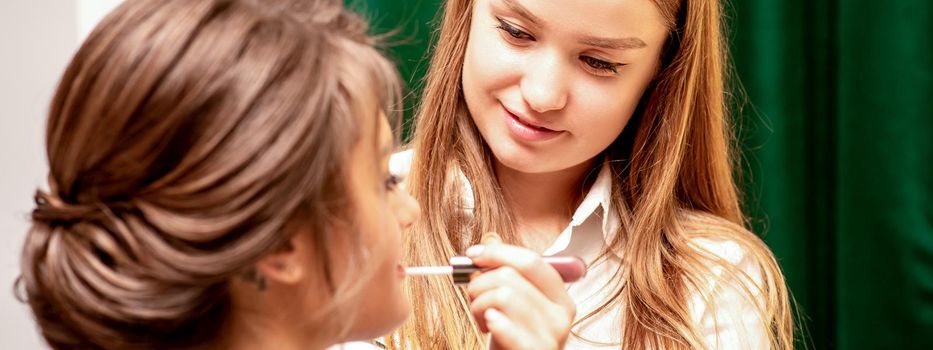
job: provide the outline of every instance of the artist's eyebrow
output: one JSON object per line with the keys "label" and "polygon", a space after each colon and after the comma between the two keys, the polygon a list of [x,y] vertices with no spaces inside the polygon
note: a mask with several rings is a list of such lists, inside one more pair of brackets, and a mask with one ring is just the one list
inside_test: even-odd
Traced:
{"label": "artist's eyebrow", "polygon": [[[583,36],[578,42],[585,45],[614,50],[620,50],[644,48],[648,45],[641,39],[636,37],[614,38],[607,38],[591,36]],[[540,25],[543,21],[515,0],[502,0],[505,5],[512,11],[516,13],[533,24]]]}
{"label": "artist's eyebrow", "polygon": [[608,49],[620,50],[644,48],[648,44],[636,37],[614,38],[606,38],[590,36],[583,36],[578,42],[581,44],[597,47]]}
{"label": "artist's eyebrow", "polygon": [[524,7],[520,4],[514,0],[503,0],[503,3],[511,10],[530,22],[534,24],[541,24],[542,22],[539,18],[534,15]]}

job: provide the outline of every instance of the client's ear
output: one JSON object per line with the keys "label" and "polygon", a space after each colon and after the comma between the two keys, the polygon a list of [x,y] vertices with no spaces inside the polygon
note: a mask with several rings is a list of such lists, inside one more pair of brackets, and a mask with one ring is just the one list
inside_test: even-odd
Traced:
{"label": "client's ear", "polygon": [[262,258],[256,262],[256,269],[258,273],[270,283],[288,285],[296,285],[303,282],[304,277],[308,272],[308,255],[312,252],[309,238],[307,232],[296,232],[280,249]]}

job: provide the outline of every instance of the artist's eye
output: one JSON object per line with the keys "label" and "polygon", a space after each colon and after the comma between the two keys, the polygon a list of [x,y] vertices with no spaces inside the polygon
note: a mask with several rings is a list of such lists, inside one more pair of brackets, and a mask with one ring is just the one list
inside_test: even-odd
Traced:
{"label": "artist's eye", "polygon": [[535,41],[535,38],[526,32],[520,29],[516,26],[511,24],[503,19],[497,18],[500,24],[496,27],[510,36],[515,39],[524,40]]}
{"label": "artist's eye", "polygon": [[624,66],[624,64],[611,62],[603,60],[588,56],[580,56],[580,60],[585,64],[585,68],[593,74],[601,76],[609,76],[614,75],[618,73],[618,68]]}

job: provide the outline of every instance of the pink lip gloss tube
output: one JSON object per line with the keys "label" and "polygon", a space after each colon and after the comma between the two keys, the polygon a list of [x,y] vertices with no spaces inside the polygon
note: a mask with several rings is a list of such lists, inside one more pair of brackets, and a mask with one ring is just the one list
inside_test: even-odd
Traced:
{"label": "pink lip gloss tube", "polygon": [[[485,270],[475,265],[470,258],[462,256],[451,257],[449,266],[431,266],[409,267],[405,269],[407,275],[414,276],[452,275],[455,284],[464,284],[469,283],[471,275],[475,272]],[[542,259],[555,269],[560,275],[563,281],[568,283],[577,281],[585,276],[587,268],[586,265],[580,258],[572,256],[547,256]]]}

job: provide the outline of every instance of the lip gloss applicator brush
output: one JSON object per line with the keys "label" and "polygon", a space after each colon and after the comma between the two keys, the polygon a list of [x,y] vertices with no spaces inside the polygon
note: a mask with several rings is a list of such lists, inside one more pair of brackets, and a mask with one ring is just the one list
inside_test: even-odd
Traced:
{"label": "lip gloss applicator brush", "polygon": [[[470,282],[470,276],[475,272],[484,270],[473,264],[473,262],[469,257],[461,256],[455,256],[450,259],[450,265],[440,266],[427,266],[409,267],[405,268],[406,274],[410,276],[435,276],[452,275],[455,284],[465,284]],[[541,258],[547,263],[554,268],[560,275],[563,281],[567,283],[577,281],[586,275],[586,264],[579,258],[572,256],[549,256]]]}

